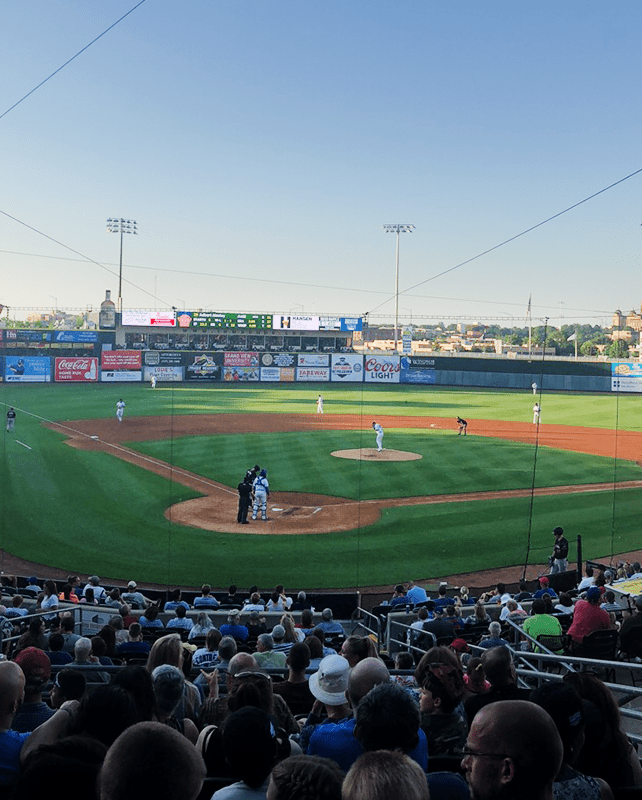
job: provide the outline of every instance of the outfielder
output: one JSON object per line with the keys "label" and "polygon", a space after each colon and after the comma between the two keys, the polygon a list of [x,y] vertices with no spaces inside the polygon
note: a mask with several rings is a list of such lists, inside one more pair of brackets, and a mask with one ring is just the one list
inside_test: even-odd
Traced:
{"label": "outfielder", "polygon": [[324,413],[323,408],[323,398],[321,394],[319,394],[316,402],[317,410],[317,414],[322,414]]}
{"label": "outfielder", "polygon": [[537,395],[538,385],[536,382],[533,382],[531,386],[533,395]]}
{"label": "outfielder", "polygon": [[267,502],[269,495],[269,483],[267,479],[267,470],[261,469],[259,476],[253,481],[254,497],[252,512],[252,520],[257,520],[259,505],[261,506],[262,520],[267,521]]}
{"label": "outfielder", "polygon": [[116,415],[119,422],[121,424],[124,415],[125,403],[121,397],[116,405]]}
{"label": "outfielder", "polygon": [[156,387],[157,380],[156,375],[152,374],[150,381],[152,390],[153,389],[157,388]]}
{"label": "outfielder", "polygon": [[382,451],[382,442],[384,434],[384,430],[380,424],[376,422],[372,422],[372,426],[376,434],[376,443],[377,451],[380,452]]}
{"label": "outfielder", "polygon": [[16,417],[16,413],[14,407],[10,407],[6,414],[6,432],[13,432]]}
{"label": "outfielder", "polygon": [[533,424],[538,425],[540,421],[541,409],[539,402],[536,402],[533,407]]}

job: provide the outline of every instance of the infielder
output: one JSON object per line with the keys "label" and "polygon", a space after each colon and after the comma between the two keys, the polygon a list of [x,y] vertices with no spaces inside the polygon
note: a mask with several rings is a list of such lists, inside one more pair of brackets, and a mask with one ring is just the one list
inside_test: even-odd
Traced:
{"label": "infielder", "polygon": [[157,388],[156,387],[157,380],[156,375],[152,374],[150,381],[151,387],[153,389]]}
{"label": "infielder", "polygon": [[539,402],[536,402],[533,407],[533,424],[538,425],[540,421],[541,409]]}
{"label": "infielder", "polygon": [[319,394],[316,402],[317,410],[317,414],[322,414],[324,413],[323,408],[323,398],[321,394]]}
{"label": "infielder", "polygon": [[459,416],[457,417],[458,431],[458,435],[462,435],[462,432],[465,437],[467,433],[467,421]]}
{"label": "infielder", "polygon": [[253,481],[254,498],[252,512],[252,520],[257,520],[259,505],[261,506],[262,520],[267,521],[267,502],[269,495],[269,483],[267,477],[267,470],[261,469],[259,476]]}
{"label": "infielder", "polygon": [[16,413],[14,407],[10,407],[6,414],[6,432],[13,432],[16,417]]}
{"label": "infielder", "polygon": [[372,422],[372,426],[376,434],[376,443],[377,451],[380,452],[382,451],[382,442],[384,434],[384,430],[380,424],[376,422]]}
{"label": "infielder", "polygon": [[119,422],[121,424],[124,415],[125,403],[121,397],[116,405],[116,415]]}

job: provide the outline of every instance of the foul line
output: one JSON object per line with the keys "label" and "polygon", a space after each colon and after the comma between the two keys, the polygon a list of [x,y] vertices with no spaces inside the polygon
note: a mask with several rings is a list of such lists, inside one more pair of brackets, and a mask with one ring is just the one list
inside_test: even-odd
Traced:
{"label": "foul line", "polygon": [[32,448],[26,444],[16,439],[15,442],[21,445],[27,449],[32,450]]}

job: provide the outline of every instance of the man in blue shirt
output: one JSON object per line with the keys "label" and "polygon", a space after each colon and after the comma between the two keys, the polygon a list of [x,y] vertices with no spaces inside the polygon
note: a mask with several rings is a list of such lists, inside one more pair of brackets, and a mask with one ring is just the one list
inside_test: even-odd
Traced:
{"label": "man in blue shirt", "polygon": [[25,741],[31,733],[19,733],[10,729],[15,715],[24,697],[25,676],[22,670],[15,662],[3,661],[0,665],[0,787],[7,787],[14,782],[19,773],[20,767],[20,752]]}
{"label": "man in blue shirt", "polygon": [[409,601],[415,605],[422,602],[425,602],[429,599],[425,589],[418,585],[413,581],[410,581],[406,595]]}

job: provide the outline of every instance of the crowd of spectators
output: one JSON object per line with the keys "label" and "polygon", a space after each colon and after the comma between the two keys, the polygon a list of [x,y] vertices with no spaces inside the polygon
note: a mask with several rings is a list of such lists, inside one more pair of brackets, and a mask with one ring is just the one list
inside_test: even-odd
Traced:
{"label": "crowd of spectators", "polygon": [[[379,651],[374,636],[348,633],[327,607],[316,625],[304,592],[294,600],[279,585],[265,600],[254,586],[244,605],[234,585],[218,600],[206,584],[191,607],[176,589],[162,611],[172,617],[163,625],[159,605],[130,581],[125,592],[105,589],[94,575],[84,585],[72,575],[59,594],[53,581],[30,580],[25,595],[35,599],[39,615],[22,614],[23,596],[3,618],[14,630],[25,627],[0,665],[0,798],[34,796],[73,776],[73,791],[87,800],[137,797],[231,800],[390,800],[398,798],[518,798],[524,800],[613,797],[614,792],[635,787],[642,793],[642,773],[636,751],[622,730],[618,707],[612,693],[596,675],[570,673],[533,691],[519,685],[514,661],[521,648],[543,649],[542,637],[569,637],[570,647],[578,647],[593,630],[620,628],[622,643],[642,627],[642,595],[630,613],[619,620],[620,605],[608,593],[605,575],[594,574],[584,588],[558,597],[544,576],[531,594],[528,583],[512,594],[502,582],[480,598],[442,584],[433,598],[417,583],[396,586],[389,606],[413,614],[407,644],[392,658]],[[71,604],[102,604],[112,617],[90,638],[78,630]],[[227,607],[226,620],[216,625],[208,613]],[[264,614],[270,610],[277,616],[268,624]]]}

